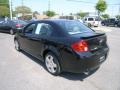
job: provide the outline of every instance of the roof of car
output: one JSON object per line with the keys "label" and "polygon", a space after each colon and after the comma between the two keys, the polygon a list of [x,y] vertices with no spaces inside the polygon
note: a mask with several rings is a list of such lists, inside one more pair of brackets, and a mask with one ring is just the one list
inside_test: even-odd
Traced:
{"label": "roof of car", "polygon": [[61,19],[47,19],[43,20],[38,20],[34,22],[41,22],[39,21],[48,22],[62,22],[71,21],[75,21],[73,20]]}

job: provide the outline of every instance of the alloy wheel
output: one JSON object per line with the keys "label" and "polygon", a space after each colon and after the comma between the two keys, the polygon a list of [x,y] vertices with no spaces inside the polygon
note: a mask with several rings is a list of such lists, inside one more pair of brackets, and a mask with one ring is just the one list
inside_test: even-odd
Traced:
{"label": "alloy wheel", "polygon": [[50,51],[47,55],[46,53],[45,60],[45,65],[48,72],[56,76],[60,74],[61,73],[61,69],[59,61],[57,56],[51,52]]}
{"label": "alloy wheel", "polygon": [[45,63],[47,68],[49,72],[54,73],[56,72],[57,68],[57,64],[53,61],[54,59],[54,57],[50,55],[49,54],[46,58]]}

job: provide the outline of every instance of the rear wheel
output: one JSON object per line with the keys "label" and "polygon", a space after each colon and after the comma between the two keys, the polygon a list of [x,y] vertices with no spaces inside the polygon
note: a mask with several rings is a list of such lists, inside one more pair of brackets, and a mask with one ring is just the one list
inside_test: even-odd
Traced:
{"label": "rear wheel", "polygon": [[92,27],[93,26],[89,23],[88,22],[88,27]]}
{"label": "rear wheel", "polygon": [[14,40],[15,48],[17,51],[20,51],[20,46],[18,40]]}
{"label": "rear wheel", "polygon": [[14,33],[13,29],[11,29],[10,32],[11,35],[15,34]]}
{"label": "rear wheel", "polygon": [[59,75],[61,73],[61,69],[60,64],[57,57],[56,56],[56,55],[50,52],[46,54],[45,57],[45,65],[48,72],[54,75]]}

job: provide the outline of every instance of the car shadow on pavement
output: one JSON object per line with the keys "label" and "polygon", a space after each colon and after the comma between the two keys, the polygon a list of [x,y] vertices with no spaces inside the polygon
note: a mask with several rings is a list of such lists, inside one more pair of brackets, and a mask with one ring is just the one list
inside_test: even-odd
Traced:
{"label": "car shadow on pavement", "polygon": [[2,34],[6,34],[11,35],[9,32],[0,32]]}
{"label": "car shadow on pavement", "polygon": [[65,78],[69,80],[77,81],[81,80],[79,81],[83,81],[88,77],[94,74],[99,68],[95,69],[95,70],[88,73],[89,74],[81,73],[72,73],[68,72],[64,72],[59,76]]}
{"label": "car shadow on pavement", "polygon": [[22,50],[21,53],[28,57],[29,59],[30,57],[30,61],[31,60],[42,66],[44,68],[45,68],[44,65],[44,63],[38,59],[34,57],[26,52]]}
{"label": "car shadow on pavement", "polygon": [[[81,81],[85,81],[83,80],[90,76],[94,74],[99,68],[98,68],[96,69],[95,70],[90,72],[89,74],[79,73],[73,73],[67,72],[63,72],[57,77],[62,77],[66,79],[76,81],[80,80]],[[45,69],[46,69],[43,62],[38,59],[23,51],[20,52],[22,53],[33,61],[40,65]]]}

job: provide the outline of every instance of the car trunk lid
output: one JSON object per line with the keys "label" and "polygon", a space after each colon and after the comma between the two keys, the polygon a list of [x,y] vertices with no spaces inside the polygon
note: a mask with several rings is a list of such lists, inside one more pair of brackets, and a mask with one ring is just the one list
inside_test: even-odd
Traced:
{"label": "car trunk lid", "polygon": [[95,51],[99,49],[102,49],[106,47],[106,37],[105,33],[99,33],[95,32],[91,33],[92,32],[88,33],[82,33],[78,35],[79,34],[74,35],[75,37],[79,37],[81,39],[86,41],[88,45],[89,51]]}

